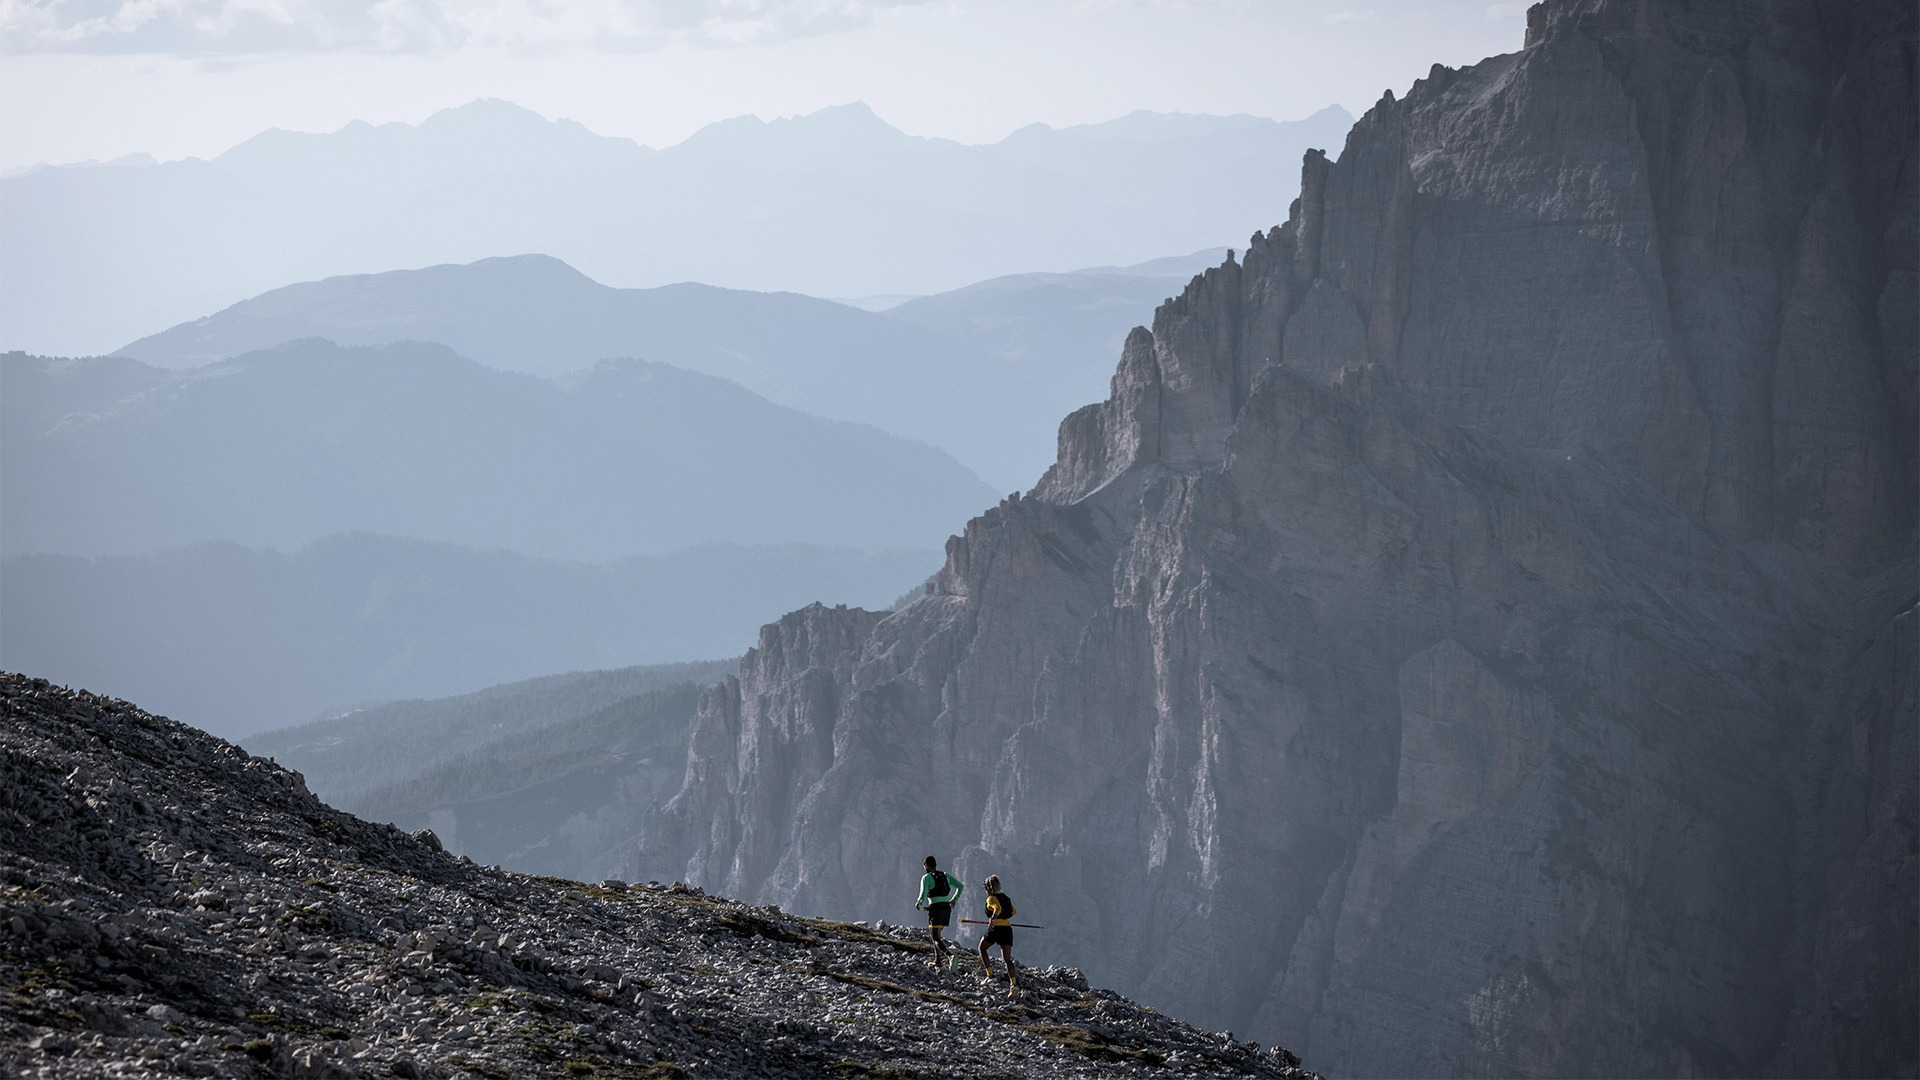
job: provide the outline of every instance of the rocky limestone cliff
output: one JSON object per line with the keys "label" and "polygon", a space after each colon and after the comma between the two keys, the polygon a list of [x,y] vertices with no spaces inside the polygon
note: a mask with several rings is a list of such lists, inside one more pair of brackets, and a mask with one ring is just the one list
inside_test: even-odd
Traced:
{"label": "rocky limestone cliff", "polygon": [[1108,399],[1064,420],[1058,461],[1035,488],[968,523],[924,597],[893,614],[811,607],[766,628],[739,674],[703,698],[683,789],[654,829],[644,857],[686,866],[700,884],[792,908],[902,918],[921,854],[949,855],[969,882],[993,871],[1048,930],[1031,947],[1206,1022],[1296,1047],[1317,1068],[1339,1075],[1889,1075],[1920,1071],[1915,669],[1916,33],[1910,4],[1555,0],[1532,11],[1524,50],[1430,76],[1367,113],[1336,160],[1310,153],[1291,217],[1167,302],[1126,344]]}

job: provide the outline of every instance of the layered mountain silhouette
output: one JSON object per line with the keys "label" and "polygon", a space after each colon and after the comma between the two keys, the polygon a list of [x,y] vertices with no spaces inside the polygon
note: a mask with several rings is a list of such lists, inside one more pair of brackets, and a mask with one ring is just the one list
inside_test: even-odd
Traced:
{"label": "layered mountain silhouette", "polygon": [[950,524],[994,500],[993,492],[950,457],[922,443],[776,406],[731,382],[663,364],[610,360],[556,380],[492,369],[436,344],[342,346],[312,338],[179,372],[118,358],[0,357],[0,665],[145,698],[226,735],[276,727],[360,703],[467,691],[515,676],[732,655],[771,609],[820,600],[886,605],[937,567]]}
{"label": "layered mountain silhouette", "polygon": [[308,339],[183,372],[167,372],[118,359],[60,360],[14,355],[5,356],[4,517],[0,537],[5,553],[139,554],[212,539],[286,550],[335,533],[362,531],[551,557],[602,560],[717,542],[744,544],[800,543],[863,549],[938,548],[955,521],[994,499],[989,489],[948,455],[868,427],[824,420],[772,404],[731,382],[657,363],[609,360],[557,381],[492,369],[436,344],[347,347]]}
{"label": "layered mountain silhouette", "polygon": [[554,258],[530,255],[298,284],[270,292],[124,346],[116,355],[167,368],[193,367],[313,336],[350,346],[433,341],[498,369],[555,377],[619,356],[641,357],[731,380],[778,404],[825,417],[871,424],[900,435],[933,442],[1003,489],[1019,487],[1054,457],[1057,417],[1103,395],[1112,357],[1129,329],[1196,272],[1220,259],[1217,251],[1126,267],[1008,276],[873,312],[791,293],[758,293],[689,283],[642,290],[605,287]]}
{"label": "layered mountain silhouette", "polygon": [[9,253],[0,290],[1,347],[70,355],[100,352],[270,289],[305,280],[539,250],[613,285],[650,286],[693,280],[729,287],[838,296],[932,293],[1010,272],[1120,264],[1220,244],[1245,232],[1245,221],[1279,221],[1293,195],[1288,167],[1305,148],[1336,143],[1352,119],[1336,106],[1297,122],[1150,114],[1065,130],[1031,126],[992,146],[972,146],[902,134],[858,103],[770,123],[747,117],[711,125],[673,148],[657,151],[489,99],[437,114],[419,125],[355,123],[329,135],[266,132],[209,161],[190,160],[137,168],[98,166],[47,168],[0,182],[0,241]]}

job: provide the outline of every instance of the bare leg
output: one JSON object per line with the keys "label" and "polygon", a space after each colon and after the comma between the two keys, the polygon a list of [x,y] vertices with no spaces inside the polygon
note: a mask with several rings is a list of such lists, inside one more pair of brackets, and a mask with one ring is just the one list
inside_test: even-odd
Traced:
{"label": "bare leg", "polygon": [[1000,950],[1007,970],[1010,992],[1016,987],[1016,970],[1010,946],[1002,944]]}
{"label": "bare leg", "polygon": [[934,949],[934,959],[933,963],[937,968],[944,957],[945,948],[942,938],[942,928],[930,925],[929,929]]}
{"label": "bare leg", "polygon": [[981,962],[983,974],[989,978],[992,974],[991,965],[989,957],[989,945],[984,939],[980,942],[979,949],[979,957]]}

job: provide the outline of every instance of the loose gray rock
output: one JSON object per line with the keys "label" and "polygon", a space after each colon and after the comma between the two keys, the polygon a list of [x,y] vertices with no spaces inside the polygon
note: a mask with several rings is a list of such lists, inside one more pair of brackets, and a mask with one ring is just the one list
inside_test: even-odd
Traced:
{"label": "loose gray rock", "polygon": [[[126,704],[17,675],[0,673],[0,809],[31,814],[37,829],[0,829],[0,1069],[6,1076],[99,1077],[157,1074],[326,1080],[576,1075],[803,1077],[926,1073],[1053,1078],[1169,1074],[1306,1077],[1297,1060],[1181,1026],[1133,1028],[1092,1010],[1109,1003],[1068,971],[1023,969],[1021,996],[1009,1000],[1004,984],[928,968],[926,943],[841,922],[792,916],[680,887],[608,887],[484,870],[442,852],[429,835],[402,835],[318,804],[283,772],[230,744]],[[181,809],[161,819],[141,809],[140,802]]]}

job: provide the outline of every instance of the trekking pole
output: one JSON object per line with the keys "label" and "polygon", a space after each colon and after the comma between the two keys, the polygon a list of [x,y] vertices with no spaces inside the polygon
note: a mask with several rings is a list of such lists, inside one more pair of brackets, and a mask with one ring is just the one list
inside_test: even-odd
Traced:
{"label": "trekking pole", "polygon": [[[1007,925],[1023,928],[1038,929],[1044,929],[1044,926],[1036,924],[1029,924],[1011,923]],[[985,925],[989,924],[987,920],[973,920],[964,918],[959,921],[966,924]]]}

